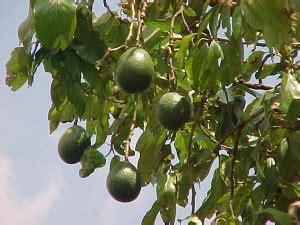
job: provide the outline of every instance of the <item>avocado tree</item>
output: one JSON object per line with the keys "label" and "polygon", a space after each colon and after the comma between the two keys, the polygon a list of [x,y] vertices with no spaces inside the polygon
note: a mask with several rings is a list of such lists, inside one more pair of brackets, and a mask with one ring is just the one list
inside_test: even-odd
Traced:
{"label": "avocado tree", "polygon": [[[127,202],[142,194],[141,187],[154,183],[157,199],[141,219],[142,225],[153,225],[159,214],[165,224],[186,223],[190,225],[202,224],[205,218],[212,218],[218,224],[262,224],[267,220],[286,225],[299,224],[300,170],[300,70],[297,54],[300,47],[300,4],[298,0],[174,0],[121,0],[118,11],[112,11],[108,1],[95,2],[91,0],[30,0],[28,17],[18,28],[20,46],[13,50],[6,66],[6,84],[15,92],[24,85],[31,86],[34,82],[34,75],[40,64],[52,76],[51,91],[52,104],[48,114],[50,133],[54,132],[61,123],[70,123],[70,127],[60,140],[59,151],[63,160],[68,163],[81,163],[80,176],[87,177],[96,169],[110,164],[111,171],[107,180],[107,188],[116,200]],[[212,174],[211,188],[202,203],[197,202],[198,183],[204,181],[208,174]],[[176,207],[191,205],[183,222],[176,217]],[[106,13],[98,16],[93,12],[94,3],[106,8]],[[138,130],[142,131],[134,147],[131,143],[132,135]],[[138,159],[137,166],[130,162],[134,154]],[[103,151],[107,144],[111,147],[108,156]],[[78,126],[79,121],[85,128]]]}

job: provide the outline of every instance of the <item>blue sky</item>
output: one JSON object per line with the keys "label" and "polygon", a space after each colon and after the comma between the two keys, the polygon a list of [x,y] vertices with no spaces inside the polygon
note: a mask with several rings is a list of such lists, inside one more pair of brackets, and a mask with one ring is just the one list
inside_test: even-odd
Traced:
{"label": "blue sky", "polygon": [[[1,6],[0,21],[1,38],[0,47],[1,51],[0,58],[0,68],[1,74],[0,79],[0,123],[1,127],[0,136],[0,224],[5,225],[59,225],[82,225],[86,224],[93,225],[117,225],[121,219],[123,225],[134,225],[139,224],[143,216],[155,199],[155,189],[150,186],[143,188],[142,192],[138,199],[132,203],[126,204],[119,203],[113,200],[106,191],[105,184],[107,169],[98,170],[88,178],[84,179],[79,178],[78,173],[79,165],[66,165],[59,158],[57,152],[57,143],[60,136],[67,126],[62,126],[53,134],[49,135],[47,116],[48,110],[51,105],[49,91],[51,79],[50,75],[44,72],[41,66],[37,72],[33,86],[29,88],[25,86],[20,90],[14,93],[4,84],[5,74],[5,65],[9,57],[9,53],[18,45],[17,32],[18,25],[27,17],[28,1],[11,0],[2,2]],[[96,8],[99,13],[104,10],[100,1],[95,1]],[[198,194],[199,201],[205,197],[205,191]],[[179,218],[188,215],[188,210],[184,215],[182,209]],[[157,225],[162,223],[158,220]],[[110,5],[115,1],[110,1]]]}

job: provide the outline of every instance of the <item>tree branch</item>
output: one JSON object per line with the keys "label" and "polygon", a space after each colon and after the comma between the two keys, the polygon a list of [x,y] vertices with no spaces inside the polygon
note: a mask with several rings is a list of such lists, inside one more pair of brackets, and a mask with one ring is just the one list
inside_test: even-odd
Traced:
{"label": "tree branch", "polygon": [[147,2],[146,0],[142,0],[140,3],[140,6],[139,6],[137,18],[138,18],[138,28],[136,40],[136,43],[138,47],[141,47],[141,43],[143,40],[142,33],[142,29],[144,25],[144,20],[146,13],[147,6]]}
{"label": "tree branch", "polygon": [[193,139],[196,127],[199,120],[202,116],[204,111],[204,106],[207,100],[206,92],[205,92],[202,97],[199,104],[197,111],[194,117],[193,123],[189,137],[187,149],[187,156],[189,176],[189,183],[192,184],[192,202],[191,200],[192,208],[192,214],[194,214],[195,210],[195,196],[196,196],[194,188],[192,182],[193,184],[193,171],[191,159],[192,147],[193,143]]}
{"label": "tree branch", "polygon": [[133,35],[134,24],[135,12],[135,0],[133,0],[133,2],[131,4],[131,22],[129,28],[129,32],[124,45],[127,46],[128,46],[129,42]]}
{"label": "tree branch", "polygon": [[104,6],[107,10],[107,11],[113,15],[115,14],[111,11],[111,10],[109,6],[110,5],[108,5],[106,0],[103,0],[103,4]]}
{"label": "tree branch", "polygon": [[88,0],[88,8],[92,13],[93,9],[94,0]]}
{"label": "tree branch", "polygon": [[238,79],[240,80],[235,80],[234,79],[233,84],[241,84],[247,86],[249,88],[257,90],[270,90],[274,88],[273,86],[268,85],[261,83],[257,84],[253,84],[244,80],[245,79]]}
{"label": "tree branch", "polygon": [[228,138],[236,132],[236,131],[241,129],[241,130],[250,122],[258,116],[264,112],[264,108],[261,108],[250,116],[249,117],[249,118],[243,121],[231,130],[219,141],[214,150],[216,154],[217,154],[222,144],[224,144],[227,139]]}
{"label": "tree branch", "polygon": [[125,153],[125,160],[128,161],[128,159],[130,148],[131,139],[136,125],[136,121],[138,108],[138,104],[140,100],[141,95],[139,94],[138,93],[137,102],[136,100],[135,105],[133,113],[131,125],[129,131],[129,133],[125,142],[124,155]]}

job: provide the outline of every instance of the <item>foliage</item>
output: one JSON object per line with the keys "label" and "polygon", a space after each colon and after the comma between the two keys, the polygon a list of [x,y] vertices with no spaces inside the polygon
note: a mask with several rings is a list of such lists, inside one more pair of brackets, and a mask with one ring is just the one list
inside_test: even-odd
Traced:
{"label": "foliage", "polygon": [[[296,218],[288,214],[288,206],[300,198],[299,182],[300,166],[300,88],[299,79],[300,69],[297,54],[300,47],[300,9],[298,0],[227,0],[151,1],[141,0],[121,1],[119,12],[111,11],[106,1],[102,1],[108,12],[98,16],[93,13],[93,1],[51,0],[30,0],[28,16],[17,30],[21,45],[14,49],[6,66],[7,72],[6,83],[14,92],[27,83],[30,87],[34,82],[35,71],[42,64],[45,70],[52,75],[51,92],[52,104],[49,111],[50,133],[54,132],[60,124],[79,120],[85,122],[87,134],[95,138],[95,142],[83,155],[80,175],[85,178],[97,168],[104,166],[106,160],[101,152],[106,141],[110,139],[110,147],[113,160],[119,160],[118,155],[130,160],[131,155],[139,156],[138,167],[143,186],[158,181],[157,199],[142,221],[142,225],[152,225],[159,212],[166,224],[172,224],[176,217],[176,205],[185,206],[190,202],[192,206],[192,213],[187,213],[186,222],[190,224],[201,224],[205,218],[213,218],[219,224],[260,224],[264,221],[271,220],[279,224],[291,224]],[[118,88],[114,75],[118,59],[128,47],[143,47],[150,55],[155,65],[155,74],[150,88],[139,94],[127,94]],[[160,126],[155,113],[158,101],[163,94],[174,91],[190,97],[193,107],[192,118],[178,130],[169,131]],[[205,179],[209,173],[213,175],[210,189],[203,203],[197,203],[195,185]],[[176,188],[175,195],[166,206],[159,197],[164,186],[170,184]],[[134,149],[130,148],[131,137],[137,127],[143,131]],[[273,78],[271,84],[265,84],[267,78]],[[212,168],[213,161],[218,163],[218,168]]]}

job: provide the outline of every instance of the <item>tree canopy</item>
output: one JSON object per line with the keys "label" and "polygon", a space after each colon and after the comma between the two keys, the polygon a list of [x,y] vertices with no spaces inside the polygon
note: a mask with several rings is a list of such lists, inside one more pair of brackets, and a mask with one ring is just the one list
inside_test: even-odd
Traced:
{"label": "tree canopy", "polygon": [[[142,186],[156,184],[157,199],[141,219],[142,225],[153,225],[159,213],[165,224],[174,224],[177,220],[175,207],[191,205],[191,211],[187,212],[184,221],[190,225],[202,224],[205,218],[213,218],[217,224],[262,224],[268,220],[284,225],[299,224],[300,174],[300,70],[298,52],[300,45],[300,4],[298,0],[174,0],[121,0],[118,11],[111,11],[108,1],[99,2],[107,11],[100,16],[93,12],[94,0],[30,0],[28,16],[18,27],[20,45],[11,52],[11,57],[6,65],[6,84],[15,92],[25,85],[33,86],[36,69],[42,65],[52,78],[50,91],[52,103],[48,115],[50,134],[62,123],[76,124],[82,122],[89,137],[93,137],[93,143],[82,155],[79,177],[87,177],[96,169],[107,165],[107,158],[112,166],[121,160],[130,161],[132,155],[138,156],[137,169],[141,177]],[[115,76],[118,60],[125,51],[132,47],[142,48],[150,55],[154,66],[154,74],[149,88],[139,93],[127,93],[120,88]],[[192,110],[186,122],[178,129],[169,130],[162,126],[157,117],[157,106],[161,97],[168,92],[176,92],[189,101]],[[197,203],[198,183],[204,181],[210,172],[213,176],[210,189],[202,204]],[[134,147],[131,143],[132,135],[139,129],[141,133]],[[110,145],[109,157],[102,150]],[[215,161],[218,168],[211,167]]]}

